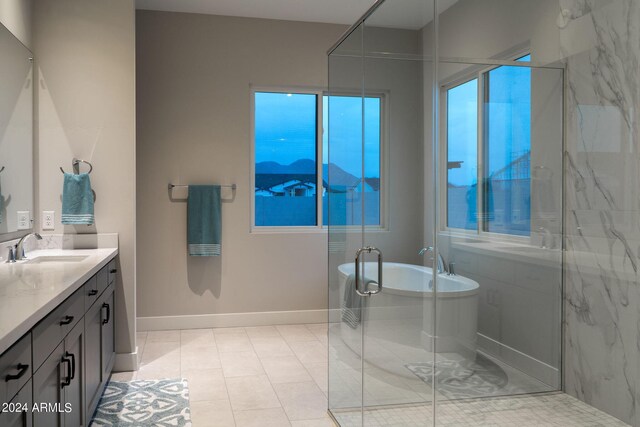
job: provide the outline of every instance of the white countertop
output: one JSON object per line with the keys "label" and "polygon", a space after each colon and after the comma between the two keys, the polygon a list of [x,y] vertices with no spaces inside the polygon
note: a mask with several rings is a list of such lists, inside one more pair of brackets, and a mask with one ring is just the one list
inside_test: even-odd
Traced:
{"label": "white countertop", "polygon": [[0,263],[0,354],[5,351],[49,313],[78,289],[112,259],[118,254],[118,248],[102,248],[100,249],[52,249],[29,251],[26,256],[31,259],[41,256],[88,256],[81,261],[65,262],[29,263],[25,261],[19,261],[13,264]]}

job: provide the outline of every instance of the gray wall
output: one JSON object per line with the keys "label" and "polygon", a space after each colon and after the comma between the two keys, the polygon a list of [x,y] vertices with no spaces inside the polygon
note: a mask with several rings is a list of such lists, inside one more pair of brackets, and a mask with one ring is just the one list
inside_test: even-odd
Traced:
{"label": "gray wall", "polygon": [[10,30],[26,47],[32,50],[32,0],[0,0],[0,23]]}
{"label": "gray wall", "polygon": [[[138,243],[138,313],[139,317],[326,309],[327,235],[319,232],[300,233],[250,234],[250,197],[254,196],[250,176],[250,85],[323,88],[327,86],[326,50],[344,30],[345,26],[164,12],[137,11],[137,129]],[[214,258],[188,257],[186,253],[186,205],[184,201],[172,202],[167,191],[168,182],[181,183],[236,183],[238,187],[233,200],[223,204],[222,256]],[[226,199],[234,196],[229,189],[221,195]]]}
{"label": "gray wall", "polygon": [[[157,316],[309,310],[327,309],[327,232],[250,234],[250,197],[254,196],[250,176],[250,85],[327,88],[327,50],[345,30],[345,26],[190,14],[139,11],[137,15],[138,123],[138,249],[139,274],[138,313],[140,317]],[[392,260],[417,261],[416,251],[421,244],[422,227],[418,213],[409,222],[405,211],[419,212],[422,206],[421,163],[421,64],[389,62],[382,67],[369,64],[378,74],[369,76],[368,87],[388,92],[390,105],[390,150],[387,157],[390,171],[389,230],[369,234],[371,244],[382,244]],[[213,259],[193,259],[186,256],[186,203],[170,201],[166,186],[168,182],[195,183],[237,183],[238,187],[234,200],[223,204],[223,256]],[[418,32],[388,31],[379,40],[420,49]],[[354,247],[347,258],[351,262]]]}
{"label": "gray wall", "polygon": [[[106,2],[98,0],[35,1],[33,15],[34,37],[33,49],[36,59],[37,92],[36,131],[36,213],[53,209],[56,213],[56,229],[52,232],[65,234],[111,232],[119,233],[120,266],[116,292],[117,303],[116,320],[116,352],[129,353],[135,351],[135,87],[134,5],[132,0],[119,0]],[[73,156],[91,161],[94,168],[91,178],[97,197],[95,208],[95,226],[62,226],[60,222],[62,178],[59,166],[69,170]],[[36,214],[36,228],[39,228],[38,220],[40,215]]]}

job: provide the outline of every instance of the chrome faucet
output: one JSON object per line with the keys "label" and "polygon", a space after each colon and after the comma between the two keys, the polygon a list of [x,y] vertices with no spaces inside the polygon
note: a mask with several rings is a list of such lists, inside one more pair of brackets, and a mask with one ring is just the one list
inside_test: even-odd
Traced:
{"label": "chrome faucet", "polygon": [[547,228],[543,227],[539,227],[538,231],[539,230],[542,234],[542,238],[541,241],[540,248],[545,249],[555,249],[555,240],[553,235]]}
{"label": "chrome faucet", "polygon": [[[445,272],[449,273],[448,272],[445,266],[445,263],[443,258],[441,254],[439,253],[438,252],[437,263],[437,273],[439,274]],[[425,253],[430,252],[435,252],[434,248],[431,246],[427,247],[425,247],[419,250],[419,255],[423,256]]]}
{"label": "chrome faucet", "polygon": [[36,233],[31,233],[24,236],[16,243],[14,252],[14,256],[16,261],[22,260],[26,258],[24,251],[23,244],[26,239],[31,236],[34,236],[37,240],[41,240],[42,238],[40,234]]}

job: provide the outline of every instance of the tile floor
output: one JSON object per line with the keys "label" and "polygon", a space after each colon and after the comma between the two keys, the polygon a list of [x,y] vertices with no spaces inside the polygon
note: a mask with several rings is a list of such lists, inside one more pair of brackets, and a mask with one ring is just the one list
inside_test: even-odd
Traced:
{"label": "tile floor", "polygon": [[[496,397],[458,401],[440,402],[437,407],[437,427],[467,427],[471,426],[494,427],[607,427],[626,427],[626,424],[566,394],[558,392],[505,397]],[[431,425],[433,414],[431,405],[413,405],[371,409],[364,412],[365,426],[370,427],[419,427]],[[343,411],[335,414],[342,427],[360,427],[362,423],[362,413]]]}
{"label": "tile floor", "polygon": [[322,324],[233,328],[139,332],[137,338],[142,357],[139,371],[113,374],[113,380],[176,378],[184,377],[188,380],[193,427],[228,426],[246,427],[251,426],[333,427],[334,423],[327,415],[327,326]]}
{"label": "tile floor", "polygon": [[[184,378],[188,379],[193,427],[228,426],[252,426],[333,427],[334,423],[327,414],[328,353],[339,355],[345,349],[327,348],[327,324],[311,324],[167,331],[139,332],[137,338],[142,357],[139,372],[113,373],[113,380]],[[516,425],[529,426],[625,426],[621,422],[563,393],[547,393],[538,395],[442,402],[438,406],[438,425],[450,427],[475,425],[503,427]],[[430,403],[375,408],[365,411],[366,426],[390,426],[401,427],[429,425],[432,415]],[[372,372],[364,372],[380,382],[374,396],[384,402],[396,399],[414,398],[430,402],[430,392],[422,381],[403,379],[400,383],[392,372],[383,373],[377,369]],[[355,375],[349,361],[342,358],[343,372],[336,368],[334,373],[344,377],[332,382],[339,394],[341,382],[347,385],[343,392],[350,396],[353,381],[344,381],[347,376]],[[335,414],[343,427],[361,426],[361,411],[340,411]]]}

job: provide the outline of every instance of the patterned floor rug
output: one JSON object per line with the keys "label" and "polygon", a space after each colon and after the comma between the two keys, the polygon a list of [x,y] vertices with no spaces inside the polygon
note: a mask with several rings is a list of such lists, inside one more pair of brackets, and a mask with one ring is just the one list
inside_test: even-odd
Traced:
{"label": "patterned floor rug", "polygon": [[116,426],[125,427],[141,426],[166,427],[191,427],[191,417],[189,403],[188,385],[186,379],[163,379],[161,380],[139,380],[126,382],[116,381],[110,381],[106,387],[95,414],[90,427]]}
{"label": "patterned floor rug", "polygon": [[[460,360],[445,360],[437,362],[435,375],[437,390],[447,398],[452,399],[482,397],[495,395],[509,384],[508,377],[501,367],[489,359],[478,354],[475,360],[466,359]],[[432,384],[433,363],[417,363],[404,366],[427,384]]]}

